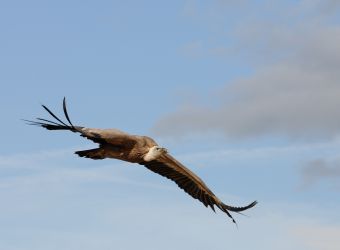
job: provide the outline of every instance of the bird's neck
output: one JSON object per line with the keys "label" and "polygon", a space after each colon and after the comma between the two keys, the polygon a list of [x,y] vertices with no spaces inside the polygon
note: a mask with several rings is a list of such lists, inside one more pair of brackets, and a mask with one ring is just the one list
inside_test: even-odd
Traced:
{"label": "bird's neck", "polygon": [[148,152],[146,153],[144,157],[143,156],[144,161],[148,161],[146,162],[158,159],[162,154],[163,153],[156,150],[153,149],[155,148],[150,148]]}

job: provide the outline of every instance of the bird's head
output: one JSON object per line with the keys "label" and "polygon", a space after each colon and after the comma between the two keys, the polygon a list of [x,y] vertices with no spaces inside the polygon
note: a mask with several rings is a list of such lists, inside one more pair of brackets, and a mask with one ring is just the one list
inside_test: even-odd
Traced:
{"label": "bird's head", "polygon": [[168,150],[166,148],[157,146],[153,146],[155,147],[152,147],[153,150],[157,152],[160,152],[160,154],[164,154],[168,152]]}
{"label": "bird's head", "polygon": [[154,146],[150,148],[148,152],[144,157],[145,162],[146,161],[150,161],[155,160],[161,156],[162,155],[167,153],[168,152],[166,148],[161,147],[157,146]]}

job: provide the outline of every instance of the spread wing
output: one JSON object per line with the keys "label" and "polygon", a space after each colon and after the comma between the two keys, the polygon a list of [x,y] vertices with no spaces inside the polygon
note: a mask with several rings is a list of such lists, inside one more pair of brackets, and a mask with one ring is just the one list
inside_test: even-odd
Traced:
{"label": "spread wing", "polygon": [[241,212],[254,206],[258,203],[255,201],[248,205],[243,207],[235,207],[227,205],[220,201],[214,194],[198,176],[182,164],[169,154],[165,154],[159,158],[159,159],[147,162],[142,162],[140,163],[150,170],[163,176],[173,181],[183,190],[194,198],[199,200],[201,202],[207,207],[208,206],[215,211],[214,206],[216,206],[225,213],[236,223],[229,211],[236,212]]}
{"label": "spread wing", "polygon": [[97,143],[104,144],[110,144],[114,146],[121,147],[125,148],[126,149],[132,148],[137,142],[136,136],[128,134],[116,129],[101,129],[87,128],[83,128],[78,132],[80,132],[82,136]]}
{"label": "spread wing", "polygon": [[63,110],[65,117],[69,124],[63,121],[58,117],[48,108],[44,105],[41,106],[56,120],[54,121],[38,117],[36,121],[27,120],[23,120],[29,123],[28,124],[32,125],[36,125],[45,128],[49,130],[68,130],[76,133],[80,133],[80,135],[96,143],[103,144],[110,144],[114,146],[123,147],[126,149],[132,148],[136,144],[137,140],[136,136],[126,133],[117,129],[103,129],[87,128],[80,126],[74,126],[71,121],[68,114],[66,106],[66,100],[64,96],[63,103]]}
{"label": "spread wing", "polygon": [[[255,201],[244,207],[235,207],[227,205],[220,201],[199,177],[171,156],[169,154],[165,154],[158,159],[153,161],[143,162],[140,163],[152,171],[172,180],[182,189],[187,193],[204,204],[206,207],[209,206],[215,211],[214,206],[216,206],[225,213],[236,223],[235,221],[229,212],[241,212],[254,206],[258,203]],[[79,133],[84,137],[100,144],[110,144],[118,147],[131,148],[138,142],[138,137],[115,129],[96,129],[86,128],[79,126],[74,126],[71,122],[66,107],[66,102],[64,97],[63,104],[63,108],[64,114],[69,124],[65,123],[49,110],[46,106],[42,105],[43,107],[56,121],[39,118],[35,121],[25,120],[28,124],[40,126],[49,130],[68,130],[77,133]],[[157,144],[150,138],[144,137],[146,145],[152,146]]]}

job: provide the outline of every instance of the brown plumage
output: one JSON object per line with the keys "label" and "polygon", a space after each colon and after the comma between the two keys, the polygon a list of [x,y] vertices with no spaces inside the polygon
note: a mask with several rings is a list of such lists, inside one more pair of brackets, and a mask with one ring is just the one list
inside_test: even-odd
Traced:
{"label": "brown plumage", "polygon": [[101,129],[87,128],[79,126],[74,126],[71,122],[66,107],[66,102],[64,97],[63,104],[63,110],[66,118],[69,124],[65,123],[50,111],[46,106],[42,105],[45,110],[54,118],[59,122],[57,122],[37,117],[37,121],[33,121],[25,120],[31,125],[37,125],[50,130],[67,130],[78,133],[82,136],[99,144],[98,148],[74,152],[79,156],[94,159],[98,159],[113,158],[133,163],[137,163],[143,165],[150,170],[163,176],[173,181],[182,189],[190,195],[215,211],[214,205],[224,212],[236,223],[229,212],[235,212],[239,213],[256,205],[258,203],[255,201],[244,207],[235,207],[227,205],[220,201],[199,177],[169,154],[165,148],[161,148],[152,138],[145,136],[131,135],[117,129]]}

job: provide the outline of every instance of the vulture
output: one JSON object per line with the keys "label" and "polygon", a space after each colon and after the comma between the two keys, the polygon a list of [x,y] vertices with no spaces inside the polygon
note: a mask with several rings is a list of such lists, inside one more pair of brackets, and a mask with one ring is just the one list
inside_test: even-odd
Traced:
{"label": "vulture", "polygon": [[112,158],[133,163],[137,163],[156,173],[169,179],[175,182],[178,186],[195,199],[197,199],[207,207],[209,206],[215,213],[215,206],[228,215],[232,221],[236,224],[236,222],[230,213],[231,212],[241,213],[243,211],[253,207],[257,204],[257,200],[248,205],[240,207],[231,206],[224,203],[216,196],[198,176],[168,153],[167,149],[158,145],[153,139],[147,136],[132,135],[117,129],[103,129],[91,128],[80,126],[74,126],[69,117],[66,106],[66,101],[64,96],[63,103],[63,111],[68,124],[60,119],[48,108],[44,105],[41,106],[56,120],[54,121],[37,117],[35,121],[29,120],[24,120],[30,125],[36,125],[49,130],[66,130],[77,133],[99,145],[96,148],[74,152],[79,156],[96,160],[108,158]]}

